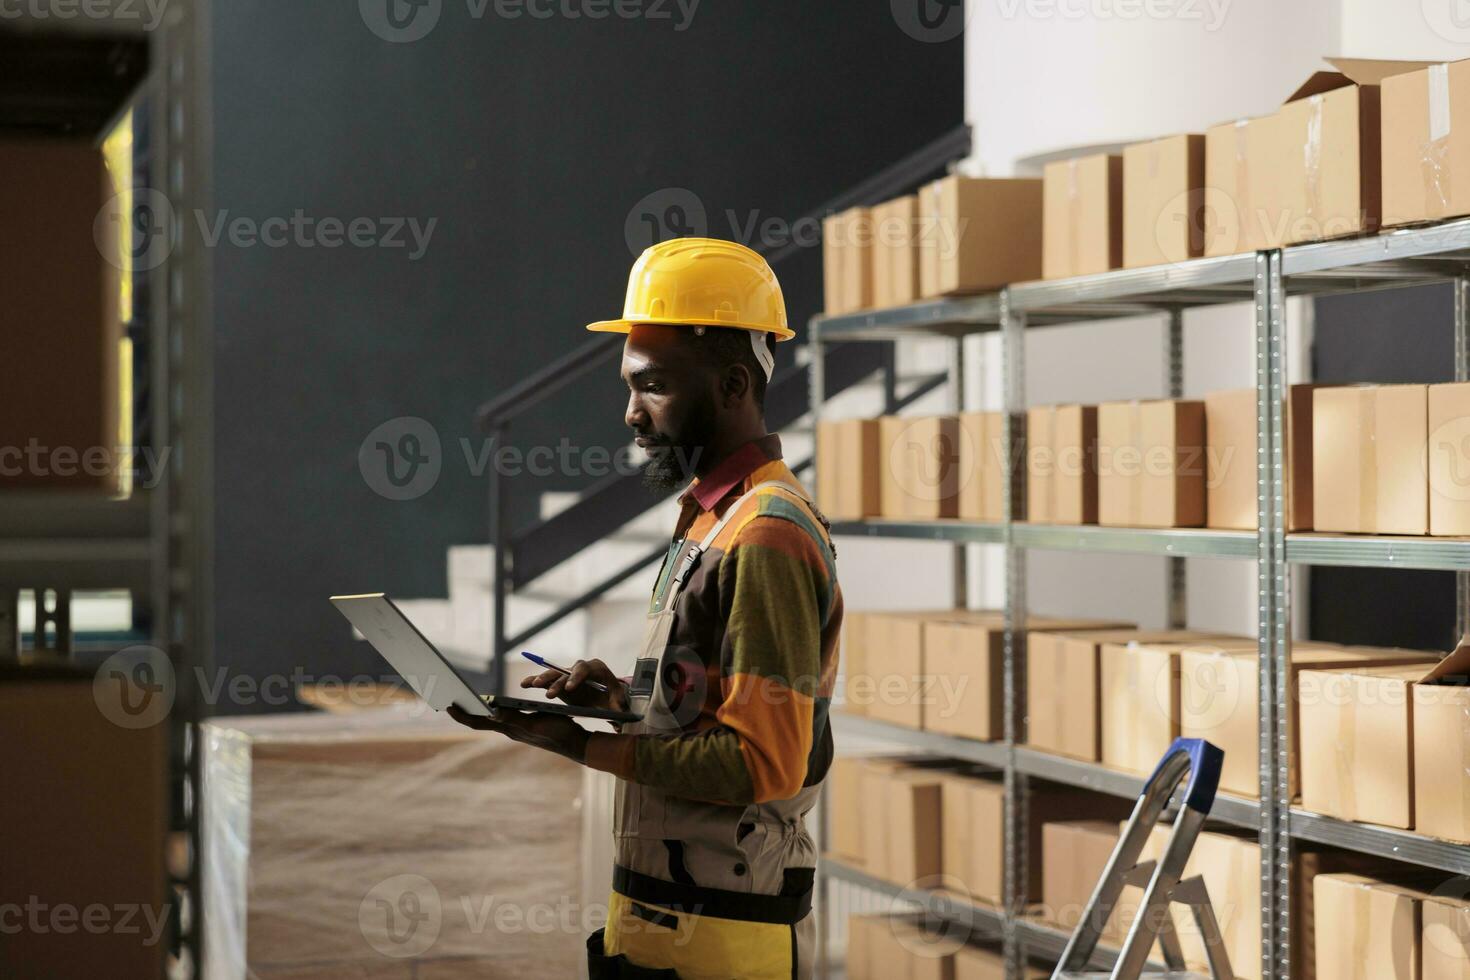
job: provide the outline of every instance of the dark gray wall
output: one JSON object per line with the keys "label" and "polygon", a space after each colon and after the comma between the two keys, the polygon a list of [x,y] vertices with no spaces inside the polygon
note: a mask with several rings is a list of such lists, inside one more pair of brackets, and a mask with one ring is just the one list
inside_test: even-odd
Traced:
{"label": "dark gray wall", "polygon": [[[229,672],[248,674],[377,672],[381,662],[352,643],[327,594],[382,589],[401,596],[443,595],[445,547],[485,538],[485,480],[471,476],[457,441],[477,438],[469,423],[475,406],[586,338],[583,323],[618,312],[631,259],[624,229],[635,203],[664,188],[685,188],[703,203],[711,235],[735,238],[724,212],[792,220],[962,121],[961,42],[921,43],[900,28],[887,0],[837,4],[703,0],[685,30],[672,2],[673,20],[498,18],[493,0],[477,20],[464,0],[444,0],[435,29],[416,43],[388,43],[368,29],[361,11],[380,18],[385,0],[323,4],[237,0],[215,5],[216,204],[233,218],[309,217],[438,219],[425,255],[414,262],[403,248],[219,246],[216,253],[217,385],[217,660]],[[396,502],[375,493],[358,469],[358,449],[374,427],[401,416],[422,416],[443,440],[442,472],[432,491]],[[520,444],[622,444],[622,395],[612,369],[540,410],[517,431]],[[814,247],[779,267],[796,324],[819,306],[820,259]],[[518,483],[517,523],[531,520],[536,489],[579,485],[568,475]],[[270,706],[222,705],[221,712]]]}
{"label": "dark gray wall", "polygon": [[[1454,380],[1453,295],[1449,285],[1397,289],[1320,298],[1316,303],[1313,378],[1322,384],[1375,383],[1434,383]],[[1318,567],[1312,570],[1310,584],[1310,630],[1312,638],[1353,644],[1396,645],[1415,649],[1448,650],[1455,644],[1455,585],[1453,572]]]}

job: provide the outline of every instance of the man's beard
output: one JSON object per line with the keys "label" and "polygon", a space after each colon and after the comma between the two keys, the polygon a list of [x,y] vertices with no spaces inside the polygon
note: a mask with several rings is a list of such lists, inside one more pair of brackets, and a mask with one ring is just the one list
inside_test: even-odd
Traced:
{"label": "man's beard", "polygon": [[650,448],[648,465],[643,470],[643,485],[656,492],[666,492],[679,488],[690,480],[706,448],[713,439],[716,425],[713,400],[711,396],[694,408],[676,434],[660,439],[656,446]]}

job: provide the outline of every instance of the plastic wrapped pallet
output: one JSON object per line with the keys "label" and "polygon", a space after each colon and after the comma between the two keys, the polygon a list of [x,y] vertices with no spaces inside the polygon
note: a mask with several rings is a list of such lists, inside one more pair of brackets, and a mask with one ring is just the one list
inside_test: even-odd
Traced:
{"label": "plastic wrapped pallet", "polygon": [[575,974],[583,957],[583,935],[601,925],[605,910],[581,902],[580,767],[497,736],[469,731],[415,706],[344,715],[316,714],[215,720],[204,726],[205,808],[204,857],[210,978],[352,976],[370,977],[453,976],[470,965],[476,977]]}

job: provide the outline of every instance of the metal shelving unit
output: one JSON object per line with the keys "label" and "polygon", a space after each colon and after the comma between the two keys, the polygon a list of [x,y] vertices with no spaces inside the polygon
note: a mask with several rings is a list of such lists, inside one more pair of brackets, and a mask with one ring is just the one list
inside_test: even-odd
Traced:
{"label": "metal shelving unit", "polygon": [[[1211,819],[1258,832],[1262,848],[1262,977],[1287,978],[1291,970],[1290,920],[1291,858],[1295,840],[1331,845],[1454,874],[1470,874],[1470,847],[1399,830],[1344,822],[1292,807],[1288,789],[1288,669],[1291,631],[1289,569],[1294,563],[1456,571],[1459,627],[1470,626],[1470,538],[1362,536],[1284,532],[1284,406],[1288,296],[1453,282],[1455,291],[1455,379],[1470,381],[1470,219],[1362,238],[1008,287],[996,293],[845,316],[814,317],[809,328],[815,364],[825,342],[938,336],[953,339],[952,378],[962,369],[962,338],[974,333],[1000,331],[1009,493],[1005,520],[998,523],[875,520],[834,524],[833,533],[952,542],[962,570],[964,545],[1000,544],[1006,555],[1006,621],[1004,665],[1005,740],[956,752],[956,739],[864,721],[861,733],[996,766],[1004,771],[1007,789],[1005,902],[990,914],[1015,978],[1028,955],[1055,955],[1062,947],[1028,916],[1029,899],[1017,870],[1025,866],[1025,829],[1029,779],[1041,779],[1123,797],[1136,797],[1143,778],[1035,751],[1025,744],[1025,556],[1029,549],[1154,554],[1170,558],[1170,625],[1184,626],[1184,557],[1254,560],[1257,566],[1261,700],[1259,799],[1219,797]],[[1024,474],[1014,467],[1025,414],[1024,341],[1027,329],[1123,316],[1162,315],[1169,319],[1163,363],[1169,394],[1181,395],[1183,310],[1248,300],[1253,306],[1258,422],[1258,530],[1254,532],[1037,525],[1024,522]],[[819,901],[825,906],[828,877],[863,884],[855,870],[831,865],[818,871]],[[820,373],[813,372],[813,415],[820,416],[824,393]],[[853,722],[833,716],[842,730]]]}
{"label": "metal shelving unit", "polygon": [[[6,494],[0,519],[0,658],[15,657],[18,589],[51,589],[64,598],[77,589],[126,588],[151,612],[151,645],[166,654],[174,674],[174,703],[168,715],[171,777],[167,782],[173,835],[168,847],[168,977],[198,976],[202,962],[203,909],[199,859],[202,791],[196,726],[207,710],[192,680],[213,663],[213,460],[211,259],[196,236],[184,235],[187,214],[206,213],[210,205],[212,128],[208,0],[173,0],[156,11],[131,0],[100,0],[86,5],[16,4],[0,21],[0,57],[8,68],[0,82],[0,132],[95,138],[131,108],[146,116],[148,188],[167,199],[173,218],[153,230],[169,236],[166,257],[136,270],[134,320],[147,336],[151,374],[146,380],[151,445],[168,449],[167,465],[154,486],[121,500],[41,492]],[[68,652],[70,635],[59,637],[62,654]]]}

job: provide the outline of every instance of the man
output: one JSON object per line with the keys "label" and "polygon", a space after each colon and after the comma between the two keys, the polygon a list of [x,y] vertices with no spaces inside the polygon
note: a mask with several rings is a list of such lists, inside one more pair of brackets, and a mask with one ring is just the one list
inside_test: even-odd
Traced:
{"label": "man", "polygon": [[590,975],[600,977],[678,977],[684,980],[810,977],[815,949],[815,923],[810,911],[816,851],[804,823],[833,756],[827,720],[843,606],[826,523],[781,457],[779,436],[765,432],[762,398],[772,370],[774,341],[792,338],[778,281],[759,254],[731,242],[688,238],[661,243],[646,250],[633,267],[622,319],[591,324],[588,329],[627,333],[620,372],[630,391],[625,419],[650,457],[646,479],[671,490],[692,473],[675,530],[652,594],[643,646],[632,678],[620,679],[601,661],[578,661],[566,675],[551,670],[521,682],[574,704],[629,707],[644,717],[614,733],[590,733],[564,717],[530,713],[483,720],[452,710],[457,720],[552,751],[619,777],[614,823],[617,856],[608,925],[588,940]]}

